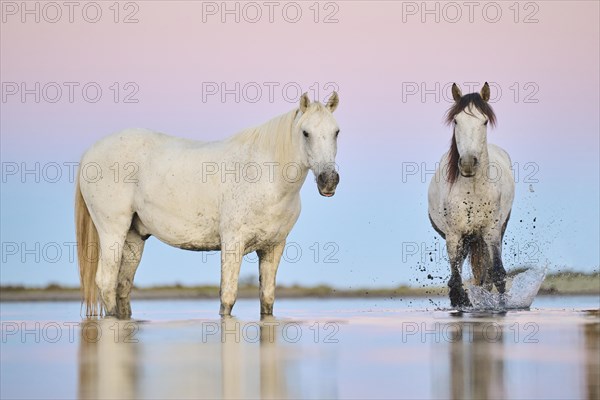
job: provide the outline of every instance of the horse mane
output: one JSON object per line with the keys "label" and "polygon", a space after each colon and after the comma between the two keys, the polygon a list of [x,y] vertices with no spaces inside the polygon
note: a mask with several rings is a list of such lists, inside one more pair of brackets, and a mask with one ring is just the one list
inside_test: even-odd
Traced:
{"label": "horse mane", "polygon": [[[281,165],[293,160],[297,157],[297,153],[302,135],[295,135],[295,128],[294,121],[300,109],[296,108],[286,113],[278,116],[259,126],[248,128],[229,138],[228,141],[242,146],[245,145],[250,147],[255,150],[262,150],[273,155],[273,162],[277,162]],[[324,111],[325,107],[321,103],[312,102],[300,118],[297,125],[311,114]]]}
{"label": "horse mane", "polygon": [[459,171],[458,165],[459,159],[459,154],[454,133],[453,131],[450,148],[448,154],[447,168],[446,179],[448,183],[452,186],[455,182],[458,177]]}
{"label": "horse mane", "polygon": [[[471,93],[461,97],[459,101],[455,102],[452,107],[449,108],[446,114],[445,121],[446,124],[451,124],[456,116],[457,115],[464,110],[468,114],[473,116],[472,109],[473,107],[487,117],[489,122],[492,127],[496,125],[496,117],[494,111],[487,101],[484,100],[479,93]],[[453,185],[458,177],[459,173],[458,163],[460,157],[456,142],[455,133],[453,129],[453,133],[450,148],[448,152],[447,170],[446,179],[450,185]]]}

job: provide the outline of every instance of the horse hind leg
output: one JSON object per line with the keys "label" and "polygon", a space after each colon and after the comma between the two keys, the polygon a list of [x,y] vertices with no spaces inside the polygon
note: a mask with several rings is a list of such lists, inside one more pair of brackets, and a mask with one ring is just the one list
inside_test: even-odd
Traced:
{"label": "horse hind leg", "polygon": [[100,242],[100,254],[95,281],[100,292],[100,296],[103,303],[106,316],[115,316],[117,313],[117,288],[118,278],[122,255],[123,246],[126,234],[108,234],[99,232]]}
{"label": "horse hind leg", "polygon": [[[105,210],[101,212],[96,209],[96,216],[95,220],[98,234],[100,247],[98,263],[98,268],[96,273],[95,282],[99,290],[101,299],[104,306],[104,311],[106,316],[117,316],[117,290],[119,274],[125,242],[131,227],[132,216],[126,212],[119,213],[114,210],[110,213]],[[111,215],[110,219],[107,215]]]}
{"label": "horse hind leg", "polygon": [[117,291],[116,296],[116,314],[118,318],[126,319],[131,317],[132,312],[130,302],[130,294],[133,287],[134,276],[139,265],[142,255],[145,241],[142,238],[135,230],[131,229],[127,234],[123,248],[122,257],[118,275]]}

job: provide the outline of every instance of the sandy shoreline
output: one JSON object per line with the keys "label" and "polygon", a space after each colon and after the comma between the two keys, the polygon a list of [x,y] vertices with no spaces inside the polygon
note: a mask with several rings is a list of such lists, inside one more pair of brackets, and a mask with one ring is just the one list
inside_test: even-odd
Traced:
{"label": "sandy shoreline", "polygon": [[[430,297],[447,296],[447,288],[443,286],[425,286],[421,287],[401,286],[394,288],[363,288],[341,289],[323,285],[311,287],[293,286],[282,286],[277,287],[276,298],[390,298],[413,297]],[[600,274],[596,273],[587,274],[570,272],[563,272],[547,275],[537,295],[600,295]],[[59,285],[52,284],[42,288],[30,288],[19,286],[0,286],[0,302],[29,301],[78,301],[82,298],[78,287],[63,287]],[[219,299],[219,287],[210,285],[198,286],[190,286],[174,285],[170,286],[139,288],[133,288],[132,298],[139,300],[208,299]],[[240,285],[239,289],[238,298],[258,298],[259,290],[257,286],[251,285]]]}
{"label": "sandy shoreline", "polygon": [[[439,289],[426,294],[419,291],[400,293],[382,293],[382,291],[377,291],[368,294],[335,292],[337,293],[316,295],[296,293],[285,293],[277,294],[277,298],[294,299],[318,298],[329,299],[360,298],[409,298],[446,297],[445,290]],[[81,296],[78,290],[60,291],[43,290],[31,291],[0,291],[0,302],[34,302],[57,301],[81,301]],[[160,290],[144,289],[142,290],[135,290],[132,294],[132,299],[137,300],[168,300],[191,299],[219,299],[218,293],[210,295],[196,291],[186,290]],[[547,291],[539,291],[538,296],[566,296],[599,295],[599,293],[585,291],[577,292],[567,292]],[[238,297],[242,299],[247,299],[258,298],[258,292],[254,293],[243,292]]]}

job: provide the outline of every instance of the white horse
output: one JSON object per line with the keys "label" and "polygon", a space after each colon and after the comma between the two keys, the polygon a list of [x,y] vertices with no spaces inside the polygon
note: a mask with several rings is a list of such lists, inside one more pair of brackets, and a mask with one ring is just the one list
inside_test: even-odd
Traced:
{"label": "white horse", "polygon": [[470,306],[470,302],[462,285],[461,273],[464,260],[469,255],[475,283],[489,290],[495,285],[499,293],[504,293],[506,273],[502,263],[502,240],[510,214],[513,201],[515,188],[509,155],[498,146],[487,143],[487,127],[495,125],[495,115],[488,102],[490,95],[489,86],[486,81],[480,93],[474,93],[463,96],[457,85],[453,85],[452,92],[455,103],[448,111],[445,122],[454,124],[454,132],[450,151],[443,156],[429,187],[428,199],[430,220],[434,228],[445,240],[451,268],[451,277],[448,283],[452,307]]}
{"label": "white horse", "polygon": [[237,298],[238,280],[242,256],[255,250],[259,257],[261,314],[272,314],[275,292],[276,273],[287,237],[300,213],[300,190],[310,169],[314,172],[320,194],[329,197],[334,195],[339,179],[335,166],[339,128],[332,114],[340,101],[335,91],[326,105],[316,102],[311,103],[306,94],[301,97],[299,107],[258,127],[247,129],[224,141],[205,143],[168,136],[160,133],[137,129],[126,130],[100,140],[83,155],[78,176],[75,206],[79,266],[83,297],[87,315],[113,315],[122,318],[131,317],[130,295],[136,270],[140,261],[145,240],[151,235],[170,245],[184,249],[200,251],[221,250],[220,315],[229,315]]}

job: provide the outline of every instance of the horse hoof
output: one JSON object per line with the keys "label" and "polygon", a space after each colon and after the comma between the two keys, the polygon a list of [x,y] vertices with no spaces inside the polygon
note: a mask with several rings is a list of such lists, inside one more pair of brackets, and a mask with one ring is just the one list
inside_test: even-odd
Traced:
{"label": "horse hoof", "polygon": [[261,315],[272,315],[273,313],[273,305],[271,304],[269,305],[261,305]]}
{"label": "horse hoof", "polygon": [[221,304],[219,314],[222,316],[227,316],[231,315],[231,312],[233,307],[234,306]]}
{"label": "horse hoof", "polygon": [[454,308],[464,308],[471,307],[471,303],[465,290],[461,287],[460,289],[453,288],[450,290],[450,294],[451,306]]}

